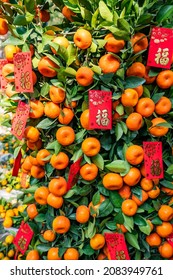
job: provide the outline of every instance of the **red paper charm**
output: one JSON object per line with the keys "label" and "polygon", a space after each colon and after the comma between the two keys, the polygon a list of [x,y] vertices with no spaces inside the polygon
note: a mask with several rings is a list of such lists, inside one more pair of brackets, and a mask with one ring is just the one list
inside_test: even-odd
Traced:
{"label": "red paper charm", "polygon": [[12,176],[18,176],[18,172],[21,165],[21,160],[22,156],[21,149],[20,150],[16,158],[15,157],[14,165],[12,171]]}
{"label": "red paper charm", "polygon": [[14,244],[17,248],[17,250],[23,254],[25,253],[29,245],[34,233],[33,231],[27,223],[23,223],[25,222],[23,220],[16,235],[13,242]]}
{"label": "red paper charm", "polygon": [[154,27],[152,30],[148,56],[147,65],[150,66],[163,68],[170,69],[171,65],[172,61],[171,63],[173,52],[173,47],[172,49],[173,41],[173,29],[158,27]]}
{"label": "red paper charm", "polygon": [[167,237],[168,244],[169,243],[173,248],[173,233],[171,234]]}
{"label": "red paper charm", "polygon": [[70,190],[75,184],[77,180],[77,175],[79,172],[80,168],[80,164],[82,160],[82,157],[80,158],[74,163],[70,166],[69,174],[67,184],[67,190]]}
{"label": "red paper charm", "polygon": [[124,235],[121,233],[104,233],[107,247],[110,254],[111,261],[112,260],[130,260],[129,253],[128,254],[127,244],[126,246]]}
{"label": "red paper charm", "polygon": [[110,91],[94,90],[90,90],[89,93],[89,109],[91,113],[90,112],[89,119],[89,127],[92,129],[112,129],[112,92]]}
{"label": "red paper charm", "polygon": [[28,117],[29,116],[30,106],[24,102],[20,101],[19,101],[16,113],[12,121],[12,125],[11,130],[12,134],[18,138],[20,141],[23,137],[25,128]]}
{"label": "red paper charm", "polygon": [[8,60],[6,59],[0,59],[0,88],[1,90],[5,90],[6,84],[7,86],[7,81],[2,75],[2,69],[4,65],[8,63]]}
{"label": "red paper charm", "polygon": [[149,179],[156,179],[160,178],[160,179],[164,177],[163,170],[162,151],[162,142],[143,142],[144,154],[144,164],[146,172],[146,178]]}
{"label": "red paper charm", "polygon": [[33,92],[33,88],[32,69],[32,65],[31,56],[31,52],[20,52],[14,55],[14,64],[15,82],[15,87],[17,92]]}

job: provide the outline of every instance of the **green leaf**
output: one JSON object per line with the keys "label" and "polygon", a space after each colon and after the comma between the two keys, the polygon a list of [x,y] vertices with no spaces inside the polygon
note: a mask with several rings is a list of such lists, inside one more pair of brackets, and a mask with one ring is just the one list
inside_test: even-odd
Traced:
{"label": "green leaf", "polygon": [[172,164],[167,168],[166,172],[169,174],[173,174],[173,164]]}
{"label": "green leaf", "polygon": [[172,129],[173,127],[170,123],[166,122],[162,122],[162,123],[157,124],[154,126],[160,126],[170,128]]}
{"label": "green leaf", "polygon": [[104,168],[104,160],[101,154],[97,154],[97,155],[92,157],[91,159],[94,164],[100,169],[103,170]]}
{"label": "green leaf", "polygon": [[167,188],[172,189],[173,189],[173,183],[169,181],[166,180],[162,180],[160,181],[161,185],[162,185]]}
{"label": "green leaf", "polygon": [[115,131],[116,141],[117,141],[121,138],[123,134],[123,130],[120,124],[118,122],[115,127]]}
{"label": "green leaf", "polygon": [[107,168],[107,169],[113,172],[123,174],[122,176],[126,175],[129,171],[130,169],[130,165],[127,161],[121,160],[116,160],[104,166]]}
{"label": "green leaf", "polygon": [[119,115],[123,115],[124,113],[124,106],[122,104],[118,104],[116,107],[116,111]]}
{"label": "green leaf", "polygon": [[147,224],[146,219],[144,219],[141,215],[137,214],[134,216],[134,223],[139,226],[146,226]]}
{"label": "green leaf", "polygon": [[20,151],[21,147],[22,146],[17,146],[19,147],[16,147],[13,154],[14,158],[18,158],[17,157]]}
{"label": "green leaf", "polygon": [[27,25],[27,21],[25,15],[17,15],[14,19],[13,24],[15,25],[22,26]]}
{"label": "green leaf", "polygon": [[117,18],[117,27],[122,30],[124,30],[128,32],[130,32],[130,26],[128,22],[123,18],[119,18],[118,20]]}
{"label": "green leaf", "polygon": [[75,162],[76,161],[83,155],[83,153],[82,149],[77,149],[79,150],[75,151],[71,159],[71,160]]}
{"label": "green leaf", "polygon": [[113,206],[109,199],[106,199],[106,200],[102,202],[99,208],[99,215],[97,216],[101,217],[105,217],[109,215],[110,215],[113,210]]}
{"label": "green leaf", "polygon": [[99,9],[97,9],[92,16],[91,22],[91,26],[92,28],[96,28],[97,24],[97,20],[99,13]]}
{"label": "green leaf", "polygon": [[73,63],[76,59],[76,49],[73,44],[70,44],[67,49],[68,57],[66,64],[67,62],[67,66],[68,66]]}
{"label": "green leaf", "polygon": [[92,198],[92,202],[94,206],[98,204],[100,201],[100,193],[98,190],[93,196]]}
{"label": "green leaf", "polygon": [[47,144],[46,149],[50,150],[54,150],[55,154],[57,155],[59,152],[61,148],[61,146],[57,141],[56,139],[55,141],[54,141],[50,143],[48,143],[48,146]]}
{"label": "green leaf", "polygon": [[41,89],[41,96],[44,97],[47,95],[50,89],[50,85],[48,83],[44,83]]}
{"label": "green leaf", "polygon": [[86,237],[88,238],[92,238],[96,233],[96,229],[94,221],[93,223],[89,221],[87,226]]}
{"label": "green leaf", "polygon": [[161,7],[158,12],[156,16],[156,20],[159,24],[160,23],[165,20],[172,17],[173,9],[173,5],[164,5],[166,6],[161,6]]}
{"label": "green leaf", "polygon": [[74,68],[68,67],[64,70],[65,75],[71,77],[75,77],[76,75],[76,70],[72,69]]}
{"label": "green leaf", "polygon": [[82,18],[87,21],[90,22],[91,22],[92,16],[91,12],[87,9],[81,6],[80,5],[81,14]]}
{"label": "green leaf", "polygon": [[36,247],[38,251],[43,253],[48,251],[52,246],[51,242],[50,244],[40,244],[36,246]]}
{"label": "green leaf", "polygon": [[143,226],[139,226],[140,231],[147,235],[149,235],[151,232],[151,228],[148,222],[147,225]]}
{"label": "green leaf", "polygon": [[34,219],[36,222],[44,222],[46,220],[45,216],[46,215],[41,213],[37,215]]}
{"label": "green leaf", "polygon": [[85,245],[82,249],[82,251],[85,255],[90,256],[94,255],[95,251],[93,250],[89,244]]}
{"label": "green leaf", "polygon": [[138,241],[138,235],[137,234],[133,234],[128,232],[126,233],[125,234],[125,238],[130,245],[135,248],[139,250],[140,250],[140,247]]}
{"label": "green leaf", "polygon": [[100,80],[104,82],[105,84],[109,84],[111,81],[114,75],[114,73],[106,73],[108,74],[104,74],[100,76]]}
{"label": "green leaf", "polygon": [[112,22],[113,20],[113,15],[107,6],[104,1],[100,1],[99,4],[99,11],[102,18],[108,21]]}
{"label": "green leaf", "polygon": [[124,225],[128,230],[128,231],[132,232],[130,231],[133,230],[134,226],[134,221],[133,217],[128,216],[123,213],[122,213],[124,220]]}
{"label": "green leaf", "polygon": [[122,30],[114,26],[102,26],[107,29],[112,33],[113,33],[114,37],[118,40],[122,40],[120,39],[126,40],[124,41],[130,40],[130,36],[128,32],[124,30]]}
{"label": "green leaf", "polygon": [[111,202],[112,203],[114,207],[118,208],[121,207],[123,200],[122,198],[117,191],[110,191],[109,197]]}
{"label": "green leaf", "polygon": [[3,47],[7,45],[18,45],[16,46],[23,45],[24,44],[24,40],[19,39],[12,36],[9,36],[7,40],[6,40],[0,45]]}
{"label": "green leaf", "polygon": [[154,217],[156,218],[151,219],[152,224],[157,225],[161,225],[162,224],[162,220],[158,217]]}
{"label": "green leaf", "polygon": [[131,77],[127,77],[125,81],[125,89],[130,88],[136,88],[136,87],[145,83],[145,79],[139,77],[133,76],[129,76]]}
{"label": "green leaf", "polygon": [[51,127],[53,123],[54,124],[56,121],[57,123],[57,119],[53,119],[53,120],[49,118],[46,118],[42,120],[42,121],[38,123],[36,127],[38,128],[47,129]]}

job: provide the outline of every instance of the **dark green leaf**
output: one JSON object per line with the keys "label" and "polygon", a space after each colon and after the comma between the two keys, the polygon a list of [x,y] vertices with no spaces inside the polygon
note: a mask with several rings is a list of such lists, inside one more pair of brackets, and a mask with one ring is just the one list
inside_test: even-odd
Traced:
{"label": "dark green leaf", "polygon": [[146,226],[147,224],[146,220],[140,215],[138,214],[137,213],[134,217],[134,223],[139,226]]}
{"label": "dark green leaf", "polygon": [[92,202],[94,206],[98,204],[100,201],[100,193],[98,190],[93,196],[92,198]]}
{"label": "dark green leaf", "polygon": [[22,26],[27,25],[27,21],[25,16],[23,15],[17,15],[14,19],[13,24],[15,25]]}
{"label": "dark green leaf", "polygon": [[46,118],[42,120],[42,121],[38,123],[37,128],[47,129],[51,127],[53,124],[57,122],[58,124],[57,119],[54,119]]}
{"label": "dark green leaf", "polygon": [[43,253],[48,251],[52,246],[51,243],[49,244],[40,244],[36,246],[37,250]]}
{"label": "dark green leaf", "polygon": [[97,155],[92,157],[91,159],[94,164],[100,169],[103,170],[104,168],[104,160],[102,156],[100,155],[102,154],[97,154]]}
{"label": "dark green leaf", "polygon": [[95,252],[88,243],[87,245],[85,245],[82,249],[82,251],[85,255],[90,256],[94,254]]}
{"label": "dark green leaf", "polygon": [[138,242],[138,238],[137,234],[133,234],[128,232],[126,233],[125,234],[125,238],[130,245],[135,248],[139,250],[140,250],[140,247]]}
{"label": "dark green leaf", "polygon": [[116,160],[106,165],[105,167],[109,170],[116,173],[120,173],[123,177],[125,175],[129,172],[130,168],[130,164],[126,161],[120,160]]}
{"label": "dark green leaf", "polygon": [[114,207],[121,207],[123,199],[122,198],[117,191],[110,191],[110,195],[109,196],[110,200]]}
{"label": "dark green leaf", "polygon": [[160,23],[165,20],[169,18],[171,18],[173,11],[173,5],[164,5],[166,6],[161,6],[161,7],[158,12],[156,16],[156,20],[159,24]]}
{"label": "dark green leaf", "polygon": [[97,216],[101,217],[105,217],[109,215],[110,215],[110,214],[113,210],[113,206],[111,202],[110,203],[109,199],[106,199],[106,200],[102,202],[99,208],[99,215]]}
{"label": "dark green leaf", "polygon": [[131,77],[127,77],[125,81],[125,89],[130,88],[136,88],[136,87],[145,83],[145,79],[139,77],[133,76],[129,76]]}
{"label": "dark green leaf", "polygon": [[39,214],[33,219],[37,222],[43,222],[47,219],[45,219],[45,214],[39,213],[41,214]]}

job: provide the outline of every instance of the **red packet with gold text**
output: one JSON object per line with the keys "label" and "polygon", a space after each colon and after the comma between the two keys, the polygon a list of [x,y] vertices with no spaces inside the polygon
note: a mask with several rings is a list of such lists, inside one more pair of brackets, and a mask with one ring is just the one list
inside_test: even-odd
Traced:
{"label": "red packet with gold text", "polygon": [[160,179],[164,177],[163,170],[162,150],[162,142],[157,142],[157,141],[155,142],[143,142],[144,156],[144,163],[146,175],[147,180],[148,179]]}
{"label": "red packet with gold text", "polygon": [[13,243],[17,248],[17,250],[23,254],[25,253],[29,245],[34,233],[33,231],[28,224],[23,221],[22,222],[16,235],[13,241]]}
{"label": "red packet with gold text", "polygon": [[21,160],[22,156],[21,149],[20,150],[16,158],[15,158],[13,167],[12,172],[12,176],[18,176],[18,172],[20,168],[21,164]]}
{"label": "red packet with gold text", "polygon": [[106,242],[106,243],[110,256],[111,260],[130,260],[130,259],[126,243],[125,241],[124,234],[120,233],[106,233],[104,234]]}
{"label": "red packet with gold text", "polygon": [[11,133],[15,136],[20,140],[22,140],[24,133],[25,128],[28,117],[29,116],[30,106],[24,102],[23,101],[19,101],[15,116],[14,117],[12,121]]}
{"label": "red packet with gold text", "polygon": [[32,65],[31,56],[31,52],[19,52],[14,55],[14,65],[15,83],[15,88],[17,92],[29,92],[33,93],[33,88],[32,69]]}
{"label": "red packet with gold text", "polygon": [[70,166],[69,174],[67,184],[67,190],[70,190],[75,184],[77,180],[77,176],[79,172],[80,168],[80,164],[82,160],[82,157],[80,158]]}
{"label": "red packet with gold text", "polygon": [[89,119],[89,127],[92,129],[112,129],[112,93],[111,91],[95,90],[90,90],[89,93],[89,112],[90,110]]}
{"label": "red packet with gold text", "polygon": [[147,62],[147,66],[151,66],[156,67],[170,69],[172,61],[173,49],[173,29],[169,28],[157,27],[152,28],[148,57]]}
{"label": "red packet with gold text", "polygon": [[8,60],[6,59],[0,59],[0,88],[1,90],[5,90],[6,84],[7,86],[7,81],[2,75],[2,69],[4,65],[8,63]]}
{"label": "red packet with gold text", "polygon": [[171,234],[166,238],[169,244],[173,247],[173,233]]}

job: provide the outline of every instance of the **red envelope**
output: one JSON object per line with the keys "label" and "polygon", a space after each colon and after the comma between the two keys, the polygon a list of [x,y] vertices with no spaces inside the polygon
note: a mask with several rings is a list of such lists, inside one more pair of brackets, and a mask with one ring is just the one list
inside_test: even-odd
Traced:
{"label": "red envelope", "polygon": [[33,231],[28,224],[23,221],[22,222],[16,235],[13,241],[13,243],[17,248],[17,250],[23,254],[25,253],[29,245],[34,233]]}
{"label": "red envelope", "polygon": [[15,88],[17,92],[29,92],[33,93],[33,88],[32,69],[32,65],[31,56],[31,52],[19,52],[14,55],[14,60],[13,58],[14,64],[15,83]]}
{"label": "red envelope", "polygon": [[89,127],[92,129],[112,129],[112,93],[111,91],[95,90],[90,90],[89,93],[89,112],[90,110],[89,119]]}
{"label": "red envelope", "polygon": [[12,171],[12,176],[18,176],[18,172],[20,168],[21,164],[21,159],[22,157],[21,148],[17,156],[14,161],[14,165]]}
{"label": "red envelope", "polygon": [[15,136],[20,140],[22,140],[24,133],[24,132],[26,125],[27,120],[29,115],[30,107],[29,105],[24,102],[20,101],[19,101],[15,116],[14,117],[12,121],[11,133]]}
{"label": "red envelope", "polygon": [[166,238],[169,244],[173,247],[173,233],[171,234]]}
{"label": "red envelope", "polygon": [[154,27],[151,33],[151,37],[149,47],[149,51],[148,55],[147,66],[151,66],[156,67],[170,69],[172,61],[173,49],[173,29],[170,28]]}
{"label": "red envelope", "polygon": [[4,65],[8,63],[8,60],[6,59],[0,59],[0,88],[1,90],[5,90],[6,84],[7,86],[7,81],[2,75],[2,69]]}
{"label": "red envelope", "polygon": [[106,233],[104,234],[105,238],[107,247],[110,254],[111,261],[112,260],[130,260],[130,259],[127,247],[124,236],[124,234],[120,233]]}
{"label": "red envelope", "polygon": [[79,172],[80,168],[80,164],[82,160],[82,157],[80,158],[74,163],[70,166],[69,174],[67,184],[67,190],[69,190],[74,186],[77,181],[77,176]]}
{"label": "red envelope", "polygon": [[164,177],[163,170],[162,150],[162,142],[158,142],[156,141],[154,142],[143,142],[144,156],[144,163],[146,174],[146,178],[149,179],[160,179]]}

